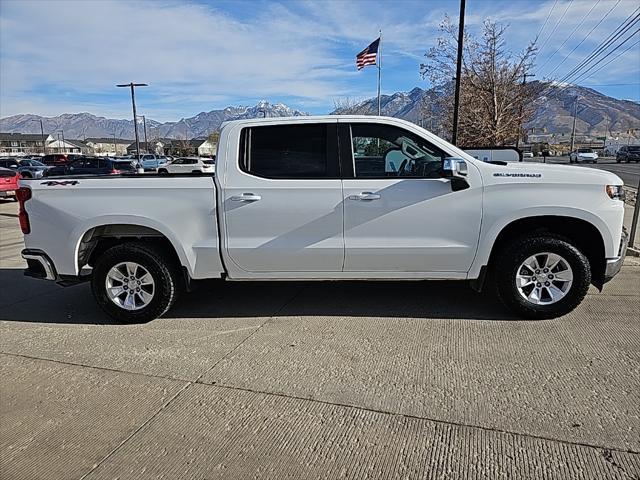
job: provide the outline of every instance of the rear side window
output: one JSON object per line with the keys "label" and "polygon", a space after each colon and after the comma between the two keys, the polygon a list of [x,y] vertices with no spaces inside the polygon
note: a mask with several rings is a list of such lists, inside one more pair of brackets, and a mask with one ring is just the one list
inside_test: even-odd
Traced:
{"label": "rear side window", "polygon": [[309,125],[283,125],[245,128],[242,133],[241,150],[241,170],[254,175],[268,178],[287,179],[303,179],[334,178],[338,177],[336,126],[332,124],[311,124]]}

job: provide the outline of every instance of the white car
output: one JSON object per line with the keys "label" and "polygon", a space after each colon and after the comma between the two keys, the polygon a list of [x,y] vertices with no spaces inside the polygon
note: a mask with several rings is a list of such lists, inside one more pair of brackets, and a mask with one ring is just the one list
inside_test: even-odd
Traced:
{"label": "white car", "polygon": [[195,280],[218,278],[226,281],[321,280],[466,280],[478,292],[491,280],[504,304],[522,318],[551,318],[566,314],[580,304],[592,283],[599,289],[621,269],[628,242],[623,226],[624,206],[623,181],[613,173],[596,169],[537,163],[484,163],[418,126],[396,117],[330,116],[235,120],[225,123],[221,131],[215,175],[91,177],[59,177],[50,182],[21,180],[19,222],[24,234],[27,275],[72,284],[89,280],[98,305],[115,319],[124,322],[150,321],[168,312],[181,289],[189,290]]}
{"label": "white car", "polygon": [[597,163],[598,157],[597,153],[591,149],[587,148],[580,148],[570,153],[569,158],[570,163],[582,163],[580,162],[589,163]]}
{"label": "white car", "polygon": [[533,158],[534,156],[532,152],[523,152],[523,158]]}
{"label": "white car", "polygon": [[199,174],[206,173],[215,173],[215,161],[208,159],[204,159],[197,157],[180,157],[158,168],[158,173],[164,174],[171,173],[195,173]]}

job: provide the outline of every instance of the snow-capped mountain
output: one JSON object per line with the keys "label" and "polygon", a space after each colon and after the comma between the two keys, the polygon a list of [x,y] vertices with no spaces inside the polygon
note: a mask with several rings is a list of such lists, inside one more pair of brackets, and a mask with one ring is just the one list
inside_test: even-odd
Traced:
{"label": "snow-capped mountain", "polygon": [[[533,119],[524,126],[529,129],[535,128],[536,133],[569,133],[572,125],[575,97],[579,99],[577,115],[576,130],[578,134],[603,135],[605,131],[626,133],[628,129],[640,129],[640,104],[633,101],[616,99],[602,94],[590,88],[568,84],[532,82],[532,86],[541,92],[534,101],[535,111]],[[118,138],[134,139],[134,128],[132,120],[119,120],[100,117],[86,113],[66,114],[55,117],[42,117],[30,114],[13,116],[0,119],[0,132],[40,133],[40,120],[46,133],[54,133],[63,129],[66,138],[79,139],[94,137],[109,137],[115,133]],[[238,119],[308,115],[303,112],[280,103],[272,104],[264,100],[253,106],[232,106],[219,110],[213,110],[174,122],[163,123],[147,118],[147,133],[152,138],[202,138],[219,129],[222,122]],[[399,92],[381,97],[381,110],[383,115],[398,117],[417,123],[430,116],[428,112],[435,96],[434,92],[416,87],[408,92]],[[333,114],[347,113],[377,114],[377,97],[363,101],[336,109]]]}
{"label": "snow-capped mountain", "polygon": [[[627,129],[640,128],[640,106],[637,102],[612,98],[590,88],[566,83],[537,81],[530,84],[540,93],[534,101],[535,112],[532,119],[524,127],[528,129],[533,129],[537,132],[558,133],[567,133],[571,131],[575,98],[578,97],[576,129],[577,134],[596,135],[604,135],[605,131],[626,133]],[[409,92],[381,96],[381,114],[403,118],[419,124],[421,118],[429,118],[430,99],[434,98],[434,91],[415,88]],[[337,114],[343,113],[372,114],[377,113],[377,98],[374,97],[346,108],[340,108],[333,112]]]}
{"label": "snow-capped mountain", "polygon": [[[80,139],[94,137],[110,137],[115,133],[117,138],[131,139],[135,137],[133,120],[127,120],[109,119],[84,112],[76,114],[65,114],[55,117],[46,117],[30,114],[12,116],[0,119],[0,131],[8,133],[40,133],[41,129],[40,123],[41,119],[45,133],[51,133],[55,136],[57,131],[63,131],[66,139]],[[240,106],[228,107],[222,110],[214,110],[207,112],[202,112],[190,118],[184,118],[176,122],[168,122],[162,123],[146,117],[147,133],[150,138],[189,138],[202,138],[217,130],[224,121],[249,118],[295,116],[307,114],[280,103],[272,104],[264,100],[253,106]],[[139,128],[143,121],[139,118]]]}

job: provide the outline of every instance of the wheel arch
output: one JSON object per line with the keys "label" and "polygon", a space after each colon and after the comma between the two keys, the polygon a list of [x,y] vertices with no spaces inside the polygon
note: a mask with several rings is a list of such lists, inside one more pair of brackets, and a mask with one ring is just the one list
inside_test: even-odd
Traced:
{"label": "wheel arch", "polygon": [[192,266],[187,254],[181,246],[174,234],[151,220],[138,218],[128,220],[120,218],[109,220],[95,221],[90,224],[84,225],[75,232],[73,237],[77,238],[75,248],[75,261],[78,274],[85,265],[92,265],[97,255],[114,245],[130,241],[144,241],[161,246],[179,267],[186,268],[188,275],[192,273]]}
{"label": "wheel arch", "polygon": [[606,261],[604,239],[600,230],[592,223],[586,220],[572,216],[550,215],[535,216],[520,218],[512,221],[503,227],[494,240],[488,259],[487,265],[491,268],[495,258],[510,240],[528,235],[544,233],[555,235],[566,238],[588,258],[591,267],[592,275],[592,284],[601,289],[604,282],[604,276]]}

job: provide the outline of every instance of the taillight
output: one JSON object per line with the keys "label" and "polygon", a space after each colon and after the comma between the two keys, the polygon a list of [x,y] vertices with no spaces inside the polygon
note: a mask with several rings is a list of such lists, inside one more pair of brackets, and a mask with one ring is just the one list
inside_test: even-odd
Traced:
{"label": "taillight", "polygon": [[16,192],[16,197],[19,202],[19,214],[18,214],[20,226],[23,234],[30,234],[30,223],[28,214],[25,208],[25,202],[32,198],[32,192],[30,188],[24,187],[20,187]]}
{"label": "taillight", "polygon": [[113,174],[120,174],[121,172],[120,170],[113,168],[110,173]]}

